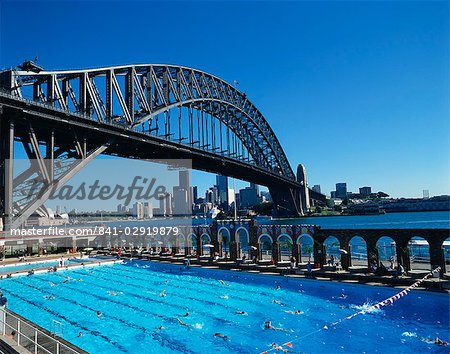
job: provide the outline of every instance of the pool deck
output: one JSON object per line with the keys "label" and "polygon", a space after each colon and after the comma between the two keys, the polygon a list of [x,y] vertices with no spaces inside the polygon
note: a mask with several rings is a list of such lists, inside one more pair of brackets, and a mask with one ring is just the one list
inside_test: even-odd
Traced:
{"label": "pool deck", "polygon": [[[11,262],[8,266],[29,264],[36,265],[32,268],[22,269],[15,271],[7,270],[9,271],[3,271],[0,267],[0,279],[8,277],[15,277],[19,276],[28,275],[30,270],[33,268],[34,274],[38,274],[45,273],[49,272],[49,266],[44,266],[40,264],[49,261],[56,260],[62,256],[60,254],[58,257],[50,258],[46,258],[32,261],[20,262]],[[110,257],[102,259],[100,258],[96,259],[88,258],[84,261],[79,263],[69,264],[61,267],[57,266],[57,270],[77,269],[81,268],[112,264],[123,262],[119,259],[113,259]]]}
{"label": "pool deck", "polygon": [[[89,353],[54,333],[53,333],[29,320],[10,310],[7,312],[15,316],[12,318],[7,315],[7,324],[12,327],[7,327],[6,331],[6,335],[0,335],[0,353],[15,354],[22,354],[41,353],[45,350],[52,353],[57,353],[56,342],[57,341],[65,347],[60,347],[60,353],[68,353],[89,354]],[[21,345],[17,344],[18,334],[13,334],[11,328],[17,328],[17,318],[22,322],[21,331]],[[36,347],[31,341],[26,339],[26,337],[34,339],[39,338],[39,344],[40,348]],[[39,337],[36,336],[34,330],[39,330]]]}
{"label": "pool deck", "polygon": [[[204,259],[190,258],[190,266],[221,270],[227,270],[239,272],[245,272],[277,276],[286,276],[292,278],[306,279],[308,278],[317,280],[361,284],[373,286],[384,286],[398,288],[406,288],[414,283],[431,271],[413,271],[408,275],[400,277],[396,277],[392,275],[385,275],[381,276],[367,273],[366,269],[355,267],[349,271],[340,270],[336,271],[332,271],[323,269],[313,269],[312,273],[312,277],[308,277],[304,264],[292,269],[288,266],[277,266],[269,264],[242,264],[232,261],[215,261]],[[450,274],[446,273],[443,278],[430,278],[424,281],[420,287],[416,287],[416,289],[450,294]],[[151,256],[144,258],[137,258],[144,260],[162,263],[170,263],[184,265],[185,257],[157,256]],[[122,259],[130,259],[130,257],[122,257]],[[136,257],[131,258],[136,260]]]}

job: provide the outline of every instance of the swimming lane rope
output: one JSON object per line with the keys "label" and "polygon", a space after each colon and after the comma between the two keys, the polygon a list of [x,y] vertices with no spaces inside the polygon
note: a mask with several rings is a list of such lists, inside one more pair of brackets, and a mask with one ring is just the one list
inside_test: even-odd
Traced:
{"label": "swimming lane rope", "polygon": [[422,282],[431,277],[437,272],[440,272],[441,267],[437,267],[437,268],[428,273],[428,274],[413,284],[403,290],[388,298],[382,301],[361,310],[328,325],[326,325],[322,328],[313,332],[287,342],[280,345],[275,345],[271,348],[265,351],[261,352],[261,354],[266,354],[272,351],[278,350],[282,350],[286,351],[290,348],[294,348],[292,343],[299,340],[323,330],[327,330],[331,327],[335,326],[345,321],[353,318],[361,314],[369,313],[382,307],[388,306],[393,304],[394,302],[407,295],[410,291],[419,286]]}

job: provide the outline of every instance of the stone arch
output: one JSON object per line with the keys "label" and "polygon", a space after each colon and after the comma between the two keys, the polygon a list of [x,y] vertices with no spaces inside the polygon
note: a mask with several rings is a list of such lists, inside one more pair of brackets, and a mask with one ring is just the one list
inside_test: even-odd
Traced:
{"label": "stone arch", "polygon": [[206,245],[211,245],[211,236],[210,236],[206,233],[204,233],[200,235],[200,243],[202,250],[202,255],[209,256],[210,256],[212,251],[211,248],[213,247],[205,246]]}
{"label": "stone arch", "polygon": [[392,270],[396,268],[397,264],[397,245],[395,241],[392,237],[388,236],[382,236],[377,240],[376,245],[378,256],[379,262],[383,264],[387,268]]}
{"label": "stone arch", "polygon": [[287,234],[282,234],[277,237],[278,252],[279,254],[278,261],[284,261],[288,260],[292,257],[294,244],[291,236]]}
{"label": "stone arch", "polygon": [[431,270],[430,257],[430,247],[428,242],[425,238],[418,236],[412,236],[408,242],[408,254],[410,262],[410,270],[414,271],[414,270],[418,271]]}
{"label": "stone arch", "polygon": [[250,255],[250,238],[248,230],[244,227],[240,226],[242,227],[237,228],[235,232],[235,238],[238,245],[239,258],[245,255],[247,259],[251,258]]}
{"label": "stone arch", "polygon": [[307,234],[302,234],[297,237],[296,243],[298,258],[299,263],[309,262],[307,261],[313,262],[314,260],[314,240],[311,235]]}
{"label": "stone arch", "polygon": [[332,266],[338,266],[342,264],[341,255],[342,255],[341,250],[341,246],[340,242],[338,238],[332,235],[329,235],[324,241],[324,249],[325,255],[324,255],[326,263]]}
{"label": "stone arch", "polygon": [[197,252],[197,237],[194,233],[190,233],[187,237],[187,244],[190,249],[191,249],[191,253],[195,252],[196,254]]}
{"label": "stone arch", "polygon": [[263,234],[259,236],[258,241],[260,252],[260,259],[272,259],[272,248],[273,240],[271,236],[267,234]]}
{"label": "stone arch", "polygon": [[360,236],[356,235],[351,238],[349,242],[350,252],[350,258],[352,266],[367,267],[368,263],[367,256],[367,244],[364,238]]}
{"label": "stone arch", "polygon": [[179,254],[185,254],[185,248],[187,244],[186,239],[186,238],[183,233],[180,233],[174,237],[176,241],[177,251]]}
{"label": "stone arch", "polygon": [[218,231],[219,255],[222,257],[226,256],[224,255],[226,254],[228,258],[230,254],[230,247],[231,235],[229,230],[225,227],[221,227]]}

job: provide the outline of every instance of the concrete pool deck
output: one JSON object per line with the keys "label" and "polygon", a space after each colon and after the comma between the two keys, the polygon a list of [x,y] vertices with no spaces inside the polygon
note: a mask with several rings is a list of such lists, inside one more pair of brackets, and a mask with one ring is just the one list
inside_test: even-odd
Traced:
{"label": "concrete pool deck", "polygon": [[[90,258],[82,259],[78,258],[80,262],[70,264],[60,267],[61,266],[56,267],[57,271],[62,270],[77,269],[86,267],[90,267],[104,265],[113,264],[123,262],[119,259],[106,258],[102,259],[100,258],[96,259]],[[34,274],[40,274],[49,272],[49,266],[40,266],[40,264],[54,259],[48,259],[41,262],[32,262],[28,263],[36,266],[25,269],[20,269],[16,271],[3,271],[0,267],[0,279],[11,277],[15,277],[20,276],[29,275],[30,270],[33,269]],[[18,262],[9,264],[9,266],[21,265],[28,264],[27,262]]]}
{"label": "concrete pool deck", "polygon": [[[380,276],[357,270],[347,271],[330,271],[318,269],[313,269],[312,278],[307,276],[306,270],[299,268],[282,267],[271,265],[245,264],[241,264],[231,261],[223,261],[215,262],[208,260],[194,258],[190,258],[190,267],[200,267],[221,270],[239,271],[260,274],[279,276],[286,276],[292,278],[306,279],[309,278],[322,281],[328,281],[361,284],[376,286],[384,286],[396,288],[405,288],[411,285],[423,276],[431,271],[420,271],[416,272],[412,271],[410,275],[399,277],[388,275]],[[446,273],[443,278],[431,278],[427,279],[423,282],[421,287],[417,287],[416,289],[450,294],[450,274]],[[181,257],[161,257],[153,256],[147,259],[143,258],[140,260],[162,263],[168,263],[184,265],[185,258]],[[141,259],[139,258],[122,257],[122,259]]]}

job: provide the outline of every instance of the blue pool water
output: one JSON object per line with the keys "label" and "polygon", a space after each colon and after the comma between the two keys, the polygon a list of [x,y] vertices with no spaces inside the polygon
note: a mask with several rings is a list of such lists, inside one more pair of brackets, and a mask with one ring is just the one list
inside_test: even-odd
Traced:
{"label": "blue pool water", "polygon": [[[56,266],[54,265],[59,265],[59,259],[56,259],[52,260],[44,261],[30,262],[18,263],[18,264],[6,266],[0,266],[0,273],[12,273],[20,271],[46,267],[46,268]],[[64,265],[68,265],[76,263],[82,262],[82,260],[75,260],[77,259],[71,260],[65,259],[64,261]]]}
{"label": "blue pool water", "polygon": [[[303,280],[199,268],[184,269],[179,266],[138,261],[127,263],[28,276],[1,280],[0,287],[7,297],[9,308],[51,330],[52,319],[64,323],[64,337],[91,353],[259,353],[268,349],[271,343],[293,342],[293,353],[404,353],[419,352],[446,353],[449,349],[428,343],[423,339],[439,337],[449,341],[449,295],[415,291],[386,308],[375,313],[358,316],[326,331],[323,326],[353,313],[361,304],[377,302],[394,294],[398,289],[308,280]],[[263,322],[271,319],[274,326],[283,328],[286,332],[263,329]],[[216,331],[228,336],[228,341],[214,336]],[[304,314],[294,315],[284,311],[300,309]],[[338,299],[343,290],[348,295],[346,299]],[[190,326],[186,327],[178,324],[177,317]],[[249,315],[238,315],[235,311],[246,311]],[[97,318],[96,311],[104,312],[102,318]],[[159,296],[164,289],[167,297]],[[287,306],[274,303],[275,299]],[[189,310],[190,316],[182,317]],[[83,337],[76,337],[81,330]]]}

